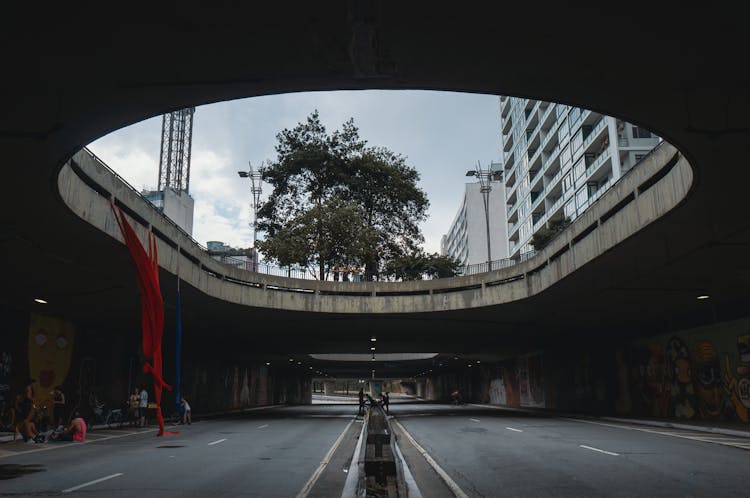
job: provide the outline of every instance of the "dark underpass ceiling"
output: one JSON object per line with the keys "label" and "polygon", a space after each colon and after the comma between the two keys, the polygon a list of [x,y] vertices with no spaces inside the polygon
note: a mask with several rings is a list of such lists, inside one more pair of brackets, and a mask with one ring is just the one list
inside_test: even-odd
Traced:
{"label": "dark underpass ceiling", "polygon": [[[530,97],[582,106],[645,126],[677,146],[695,168],[695,184],[688,198],[672,212],[534,298],[484,309],[390,316],[336,316],[247,308],[209,297],[183,285],[185,339],[208,352],[279,358],[317,353],[367,352],[369,336],[378,334],[378,352],[441,352],[444,358],[500,358],[544,347],[566,347],[647,336],[747,315],[750,298],[750,221],[747,216],[748,171],[745,160],[750,130],[746,125],[750,103],[748,66],[739,62],[750,47],[744,18],[727,5],[692,7],[651,4],[646,11],[628,8],[613,16],[604,10],[559,3],[498,5],[497,12],[483,4],[449,4],[329,2],[292,7],[268,4],[225,9],[207,4],[182,6],[178,15],[168,6],[153,5],[148,13],[126,10],[114,16],[73,4],[8,8],[7,19],[31,19],[35,22],[7,23],[1,35],[6,45],[0,124],[4,193],[0,200],[0,253],[4,266],[0,305],[13,312],[41,311],[71,318],[82,326],[114,334],[137,334],[140,310],[135,282],[125,249],[69,212],[56,191],[56,169],[81,146],[128,124],[181,107],[263,94],[322,89],[403,88],[465,91]],[[168,330],[173,330],[176,280],[162,271]],[[167,64],[162,56],[177,36],[184,42]],[[45,308],[32,302],[40,295],[49,299]],[[362,25],[373,38],[361,44]],[[418,374],[424,364],[403,367]],[[339,366],[341,374],[353,373],[350,366]],[[695,300],[700,293],[710,294],[710,300]]]}

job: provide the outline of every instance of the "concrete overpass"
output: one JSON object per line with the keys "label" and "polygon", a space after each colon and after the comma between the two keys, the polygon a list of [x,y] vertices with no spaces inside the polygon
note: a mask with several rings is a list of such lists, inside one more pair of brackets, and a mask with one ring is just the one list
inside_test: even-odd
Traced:
{"label": "concrete overpass", "polygon": [[[525,96],[585,107],[647,127],[671,142],[620,184],[540,257],[511,269],[458,281],[398,286],[361,284],[366,296],[327,295],[320,291],[349,292],[342,284],[303,284],[313,294],[269,292],[268,285],[302,288],[302,284],[259,278],[262,289],[240,288],[225,277],[248,280],[197,255],[179,240],[172,241],[199,260],[183,275],[187,354],[215,357],[246,357],[277,362],[316,352],[367,352],[369,335],[377,333],[379,352],[439,351],[445,358],[500,359],[539,349],[625,341],[746,317],[750,293],[747,251],[750,235],[747,211],[748,73],[737,58],[749,45],[740,17],[718,6],[711,11],[650,6],[647,14],[633,10],[613,16],[582,7],[550,4],[539,18],[539,7],[512,4],[495,13],[482,4],[445,7],[418,4],[333,2],[322,6],[236,8],[232,10],[187,5],[177,14],[161,6],[106,17],[85,7],[55,6],[41,13],[16,6],[16,19],[34,18],[34,23],[9,25],[3,35],[7,51],[0,136],[4,159],[0,249],[6,270],[0,300],[9,317],[9,331],[24,333],[25,316],[41,310],[32,299],[42,295],[50,301],[42,312],[70,319],[80,327],[128,346],[140,320],[137,292],[125,251],[100,217],[103,197],[89,190],[85,197],[70,196],[81,179],[63,166],[84,145],[122,126],[184,106],[283,92],[334,89],[434,89]],[[171,258],[165,247],[161,278],[168,309],[173,309],[176,269],[183,256]],[[152,217],[132,194],[101,174],[96,180],[152,224]],[[617,57],[634,45],[611,33],[632,33],[635,26],[649,53],[638,55],[637,69]],[[182,50],[163,58],[174,37],[183,40]],[[394,375],[422,373],[426,364],[394,370]],[[336,367],[306,359],[312,369]],[[603,220],[632,193],[632,200]],[[567,56],[550,57],[562,49]]]}

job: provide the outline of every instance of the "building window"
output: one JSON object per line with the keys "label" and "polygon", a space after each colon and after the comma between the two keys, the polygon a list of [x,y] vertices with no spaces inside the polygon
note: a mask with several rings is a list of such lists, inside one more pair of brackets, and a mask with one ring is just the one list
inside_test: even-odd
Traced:
{"label": "building window", "polygon": [[563,120],[560,125],[559,129],[558,130],[558,140],[561,144],[565,141],[569,134],[569,131],[568,124],[567,120]]}
{"label": "building window", "polygon": [[571,220],[575,218],[576,212],[575,199],[573,198],[565,204],[564,211],[565,217],[569,218]]}
{"label": "building window", "polygon": [[582,115],[581,109],[577,107],[572,107],[570,110],[568,120],[569,120],[571,131],[577,125]]}
{"label": "building window", "polygon": [[576,201],[576,206],[579,213],[583,211],[588,205],[588,195],[587,188],[583,187],[577,192],[575,197]]}
{"label": "building window", "polygon": [[560,157],[561,167],[563,169],[567,166],[569,166],[572,160],[571,152],[569,146],[565,146],[561,151],[560,153]]}
{"label": "building window", "polygon": [[563,179],[563,191],[566,192],[572,188],[573,186],[573,179],[571,174],[569,172]]}
{"label": "building window", "polygon": [[653,136],[651,132],[644,128],[636,126],[632,126],[632,134],[633,138],[652,138]]}
{"label": "building window", "polygon": [[575,180],[577,180],[586,173],[586,163],[583,157],[576,162],[576,163],[573,169],[573,175]]}
{"label": "building window", "polygon": [[573,155],[577,154],[580,149],[583,145],[583,131],[579,130],[571,139],[571,146],[573,151]]}

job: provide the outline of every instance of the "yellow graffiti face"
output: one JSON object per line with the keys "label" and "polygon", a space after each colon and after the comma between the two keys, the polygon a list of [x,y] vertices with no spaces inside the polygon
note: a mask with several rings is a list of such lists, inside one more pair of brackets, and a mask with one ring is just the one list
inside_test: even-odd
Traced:
{"label": "yellow graffiti face", "polygon": [[57,385],[62,384],[67,376],[71,361],[74,336],[74,330],[71,323],[56,318],[36,315],[32,315],[30,324],[28,342],[28,352],[30,377],[35,379],[34,388],[37,400],[50,398],[49,392]]}

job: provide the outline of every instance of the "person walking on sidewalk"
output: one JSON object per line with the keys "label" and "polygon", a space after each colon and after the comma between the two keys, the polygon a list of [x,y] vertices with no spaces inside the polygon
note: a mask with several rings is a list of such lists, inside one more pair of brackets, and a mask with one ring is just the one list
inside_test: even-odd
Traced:
{"label": "person walking on sidewalk", "polygon": [[138,427],[146,427],[146,410],[148,406],[148,393],[145,387],[143,387],[140,393],[139,404],[139,416]]}

